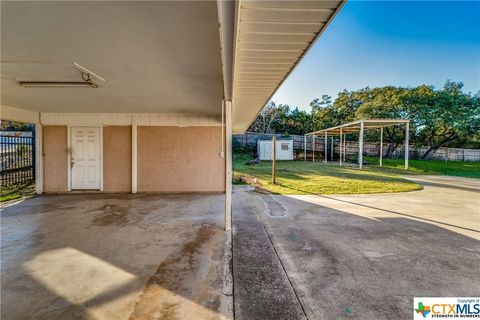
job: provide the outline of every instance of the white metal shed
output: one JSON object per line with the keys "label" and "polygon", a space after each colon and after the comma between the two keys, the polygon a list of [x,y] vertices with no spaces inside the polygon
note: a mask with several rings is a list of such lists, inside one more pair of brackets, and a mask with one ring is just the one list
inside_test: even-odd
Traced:
{"label": "white metal shed", "polygon": [[[281,139],[276,141],[276,160],[293,160],[293,139]],[[257,150],[258,156],[260,160],[272,160],[272,140],[257,140]]]}

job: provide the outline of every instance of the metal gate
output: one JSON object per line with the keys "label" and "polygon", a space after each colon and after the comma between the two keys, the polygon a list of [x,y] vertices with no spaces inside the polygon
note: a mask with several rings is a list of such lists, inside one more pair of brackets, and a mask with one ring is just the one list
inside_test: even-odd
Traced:
{"label": "metal gate", "polygon": [[35,135],[34,131],[0,131],[1,174],[1,180],[2,192],[6,186],[8,188],[17,186],[19,187],[34,181],[35,177]]}

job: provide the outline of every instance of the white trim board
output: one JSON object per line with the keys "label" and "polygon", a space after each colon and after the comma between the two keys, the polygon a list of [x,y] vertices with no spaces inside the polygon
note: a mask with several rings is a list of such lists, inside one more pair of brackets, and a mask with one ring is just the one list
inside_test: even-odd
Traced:
{"label": "white trim board", "polygon": [[72,187],[71,189],[72,184],[71,159],[71,130],[70,126],[67,126],[67,191],[72,191]]}
{"label": "white trim board", "polygon": [[41,124],[35,124],[35,162],[36,160],[35,167],[35,185],[36,193],[40,195],[43,193],[43,132]]}
{"label": "white trim board", "polygon": [[176,126],[180,127],[201,126],[221,126],[221,116],[172,114],[146,114],[96,113],[41,113],[41,121],[43,125],[65,125],[78,126],[87,125],[92,126],[101,125],[108,126],[106,125],[128,126],[135,123],[139,126]]}
{"label": "white trim board", "polygon": [[2,105],[0,105],[0,119],[3,120],[24,123],[28,123],[35,124],[39,123],[39,114],[40,113],[24,109],[18,108]]}
{"label": "white trim board", "polygon": [[225,230],[231,232],[232,222],[232,162],[232,102],[228,100],[224,102],[225,108],[225,112],[226,126],[225,133],[226,137],[225,141],[226,145],[225,168]]}
{"label": "white trim board", "polygon": [[134,122],[132,125],[131,133],[132,133],[131,139],[132,153],[132,161],[131,165],[132,171],[131,184],[132,182],[131,191],[132,194],[136,194],[138,190],[137,165],[137,125],[134,120]]}
{"label": "white trim board", "polygon": [[99,143],[100,147],[99,145],[100,151],[99,149],[100,165],[100,191],[103,192],[104,190],[104,179],[103,156],[104,156],[103,153],[104,150],[103,145],[103,126],[100,126],[99,131],[99,139],[100,139]]}

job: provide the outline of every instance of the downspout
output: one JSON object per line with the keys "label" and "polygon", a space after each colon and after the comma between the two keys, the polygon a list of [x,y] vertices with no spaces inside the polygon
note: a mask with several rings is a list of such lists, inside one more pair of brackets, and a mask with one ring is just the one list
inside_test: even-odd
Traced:
{"label": "downspout", "polygon": [[225,156],[225,100],[222,100],[222,106],[221,125],[221,149],[219,153],[220,158],[222,158],[222,160]]}

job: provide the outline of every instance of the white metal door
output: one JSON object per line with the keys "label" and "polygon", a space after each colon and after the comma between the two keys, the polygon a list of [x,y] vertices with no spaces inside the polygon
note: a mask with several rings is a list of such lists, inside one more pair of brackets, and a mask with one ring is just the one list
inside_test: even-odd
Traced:
{"label": "white metal door", "polygon": [[272,158],[272,143],[270,142],[266,142],[264,146],[264,159],[271,160]]}
{"label": "white metal door", "polygon": [[72,189],[100,189],[100,127],[71,127],[71,173]]}

